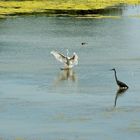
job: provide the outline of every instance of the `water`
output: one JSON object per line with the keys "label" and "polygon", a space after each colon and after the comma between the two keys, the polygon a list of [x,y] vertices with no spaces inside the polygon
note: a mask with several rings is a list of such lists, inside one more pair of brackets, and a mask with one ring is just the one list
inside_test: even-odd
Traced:
{"label": "water", "polygon": [[[9,140],[21,139],[32,140],[92,140],[102,139],[106,140],[117,139],[139,139],[140,135],[140,97],[139,93],[140,89],[140,68],[139,64],[140,56],[140,38],[140,19],[135,17],[128,16],[133,13],[131,8],[127,8],[121,18],[94,19],[67,17],[26,16],[19,17],[0,20],[0,139]],[[71,56],[74,51],[79,55],[79,64],[71,72],[60,71],[61,64],[49,53],[54,49],[66,55],[66,49],[69,49]],[[129,89],[124,94],[117,94],[117,88],[114,77],[114,72],[109,70],[114,67],[116,67],[118,78],[129,85]],[[81,46],[81,42],[88,42],[85,46]],[[117,95],[116,107],[114,107],[116,94]],[[134,15],[139,14],[134,12]]]}

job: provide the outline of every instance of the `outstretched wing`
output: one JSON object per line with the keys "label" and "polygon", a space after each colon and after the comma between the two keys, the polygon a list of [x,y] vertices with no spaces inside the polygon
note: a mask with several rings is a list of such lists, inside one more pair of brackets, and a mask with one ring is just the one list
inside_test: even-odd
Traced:
{"label": "outstretched wing", "polygon": [[73,56],[68,60],[70,60],[70,64],[73,65],[77,65],[78,63],[78,56],[74,51]]}
{"label": "outstretched wing", "polygon": [[67,59],[66,58],[64,55],[59,53],[55,51],[51,51],[51,53],[56,59],[62,63],[66,63]]}

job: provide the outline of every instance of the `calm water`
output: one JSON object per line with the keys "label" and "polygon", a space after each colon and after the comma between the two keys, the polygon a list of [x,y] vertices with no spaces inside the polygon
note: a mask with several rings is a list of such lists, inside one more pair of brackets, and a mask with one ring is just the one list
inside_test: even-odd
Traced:
{"label": "calm water", "polygon": [[[11,18],[0,21],[0,139],[5,140],[25,140],[94,140],[101,139],[105,140],[124,139],[131,140],[140,138],[140,51],[140,18],[135,16],[140,14],[139,7],[126,8],[121,18],[93,19],[84,19],[68,17],[25,16],[16,18]],[[57,50],[65,54],[67,49],[69,49],[71,56],[74,51],[79,55],[79,65],[69,72],[60,71],[61,64],[50,54],[50,51]],[[124,94],[118,94],[117,98],[116,107],[114,107],[117,90],[113,72],[108,70],[114,67],[117,69],[118,78],[128,84],[130,88]],[[87,42],[86,46],[81,46],[81,42]],[[132,17],[129,15],[135,15]]]}

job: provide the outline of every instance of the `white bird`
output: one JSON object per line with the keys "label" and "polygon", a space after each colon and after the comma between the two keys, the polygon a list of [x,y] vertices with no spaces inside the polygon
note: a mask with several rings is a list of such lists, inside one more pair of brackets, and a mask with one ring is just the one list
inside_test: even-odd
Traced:
{"label": "white bird", "polygon": [[71,69],[73,66],[78,64],[78,57],[76,53],[74,52],[72,57],[69,57],[68,54],[68,49],[67,52],[67,56],[64,55],[56,51],[51,51],[51,53],[56,59],[62,63],[64,63],[64,68],[61,68],[61,70],[64,70]]}

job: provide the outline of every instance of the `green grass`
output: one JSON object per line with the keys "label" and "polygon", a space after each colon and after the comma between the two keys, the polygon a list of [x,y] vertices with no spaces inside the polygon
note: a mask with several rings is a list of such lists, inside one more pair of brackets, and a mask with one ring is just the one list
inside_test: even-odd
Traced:
{"label": "green grass", "polygon": [[93,10],[93,11],[98,9],[98,10],[107,8],[108,7],[121,4],[140,4],[140,0],[19,0],[21,1],[12,0],[8,1],[0,0],[0,17],[4,17],[8,15],[28,14],[39,13],[55,13],[56,15],[57,11],[59,13],[64,13],[68,11],[76,11],[85,10],[83,11]]}

